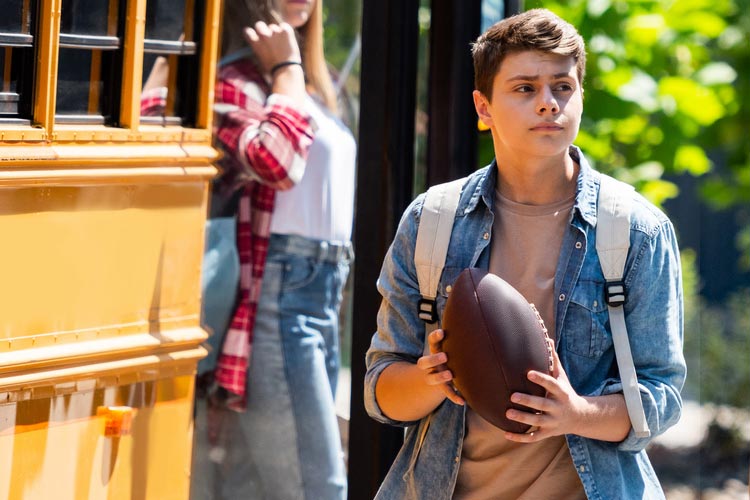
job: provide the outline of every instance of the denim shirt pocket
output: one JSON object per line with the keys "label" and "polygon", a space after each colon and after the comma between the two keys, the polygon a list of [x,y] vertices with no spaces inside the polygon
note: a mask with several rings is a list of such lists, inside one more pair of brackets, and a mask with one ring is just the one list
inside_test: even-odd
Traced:
{"label": "denim shirt pocket", "polygon": [[612,346],[612,339],[607,327],[609,319],[604,293],[604,281],[580,279],[574,288],[564,322],[565,347],[570,353],[595,359]]}

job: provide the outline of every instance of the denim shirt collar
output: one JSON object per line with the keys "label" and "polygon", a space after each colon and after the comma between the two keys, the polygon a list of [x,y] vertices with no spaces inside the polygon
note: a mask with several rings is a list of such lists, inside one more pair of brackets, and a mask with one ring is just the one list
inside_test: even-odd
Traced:
{"label": "denim shirt collar", "polygon": [[574,206],[574,213],[578,213],[583,220],[594,228],[596,226],[597,214],[598,184],[599,186],[599,174],[592,169],[587,160],[578,147],[571,145],[569,152],[570,156],[578,163],[580,167],[579,174],[577,179],[576,198]]}
{"label": "denim shirt collar", "polygon": [[[598,190],[599,179],[597,174],[592,168],[581,151],[577,146],[571,145],[569,151],[571,158],[579,164],[580,168],[577,180],[576,197],[573,209],[584,221],[593,227],[597,226],[596,221]],[[480,199],[484,202],[487,208],[493,209],[495,193],[495,188],[497,181],[497,162],[494,158],[492,162],[488,167],[482,179],[477,184],[471,196],[464,207],[463,213],[467,213],[476,209]]]}

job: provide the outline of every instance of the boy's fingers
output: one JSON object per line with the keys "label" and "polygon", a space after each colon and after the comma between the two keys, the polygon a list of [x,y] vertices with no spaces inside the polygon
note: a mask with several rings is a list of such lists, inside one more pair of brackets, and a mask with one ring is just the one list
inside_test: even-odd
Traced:
{"label": "boy's fingers", "polygon": [[427,383],[430,385],[443,385],[452,380],[452,376],[450,372],[444,369],[443,371],[431,373],[427,375]]}
{"label": "boy's fingers", "polygon": [[438,353],[427,356],[420,357],[417,361],[417,365],[420,369],[425,370],[429,369],[434,368],[442,364],[446,363],[447,357],[445,353],[439,352]]}
{"label": "boy's fingers", "polygon": [[437,329],[430,333],[428,337],[428,341],[430,349],[431,354],[435,354],[441,352],[439,348],[439,344],[443,339],[444,335],[442,329]]}
{"label": "boy's fingers", "polygon": [[443,384],[442,389],[447,398],[457,405],[464,406],[465,402],[462,397],[459,396],[455,391],[452,386],[447,384]]}

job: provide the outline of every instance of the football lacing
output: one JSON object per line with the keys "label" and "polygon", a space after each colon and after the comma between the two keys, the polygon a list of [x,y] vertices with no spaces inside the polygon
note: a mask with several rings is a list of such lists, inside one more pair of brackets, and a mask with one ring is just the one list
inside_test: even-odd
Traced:
{"label": "football lacing", "polygon": [[[541,316],[539,312],[533,303],[529,303],[530,306],[534,313],[547,340],[549,339],[548,331]],[[550,343],[549,340],[544,343],[546,343],[548,354],[549,371],[553,373],[554,365],[554,360]]]}

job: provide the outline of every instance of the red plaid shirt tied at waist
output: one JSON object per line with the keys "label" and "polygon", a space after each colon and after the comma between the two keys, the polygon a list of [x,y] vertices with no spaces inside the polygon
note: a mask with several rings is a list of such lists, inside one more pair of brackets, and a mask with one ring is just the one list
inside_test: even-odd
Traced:
{"label": "red plaid shirt tied at waist", "polygon": [[240,262],[239,299],[218,358],[215,379],[218,385],[232,394],[227,404],[238,411],[246,407],[246,379],[252,346],[253,331],[270,236],[270,226],[276,191],[292,188],[301,178],[304,172],[307,154],[314,137],[315,125],[310,116],[299,108],[285,95],[271,94],[269,85],[251,61],[245,57],[220,68],[215,91],[215,143],[225,153],[220,162],[223,185],[240,186],[242,190],[237,218],[237,240]]}

